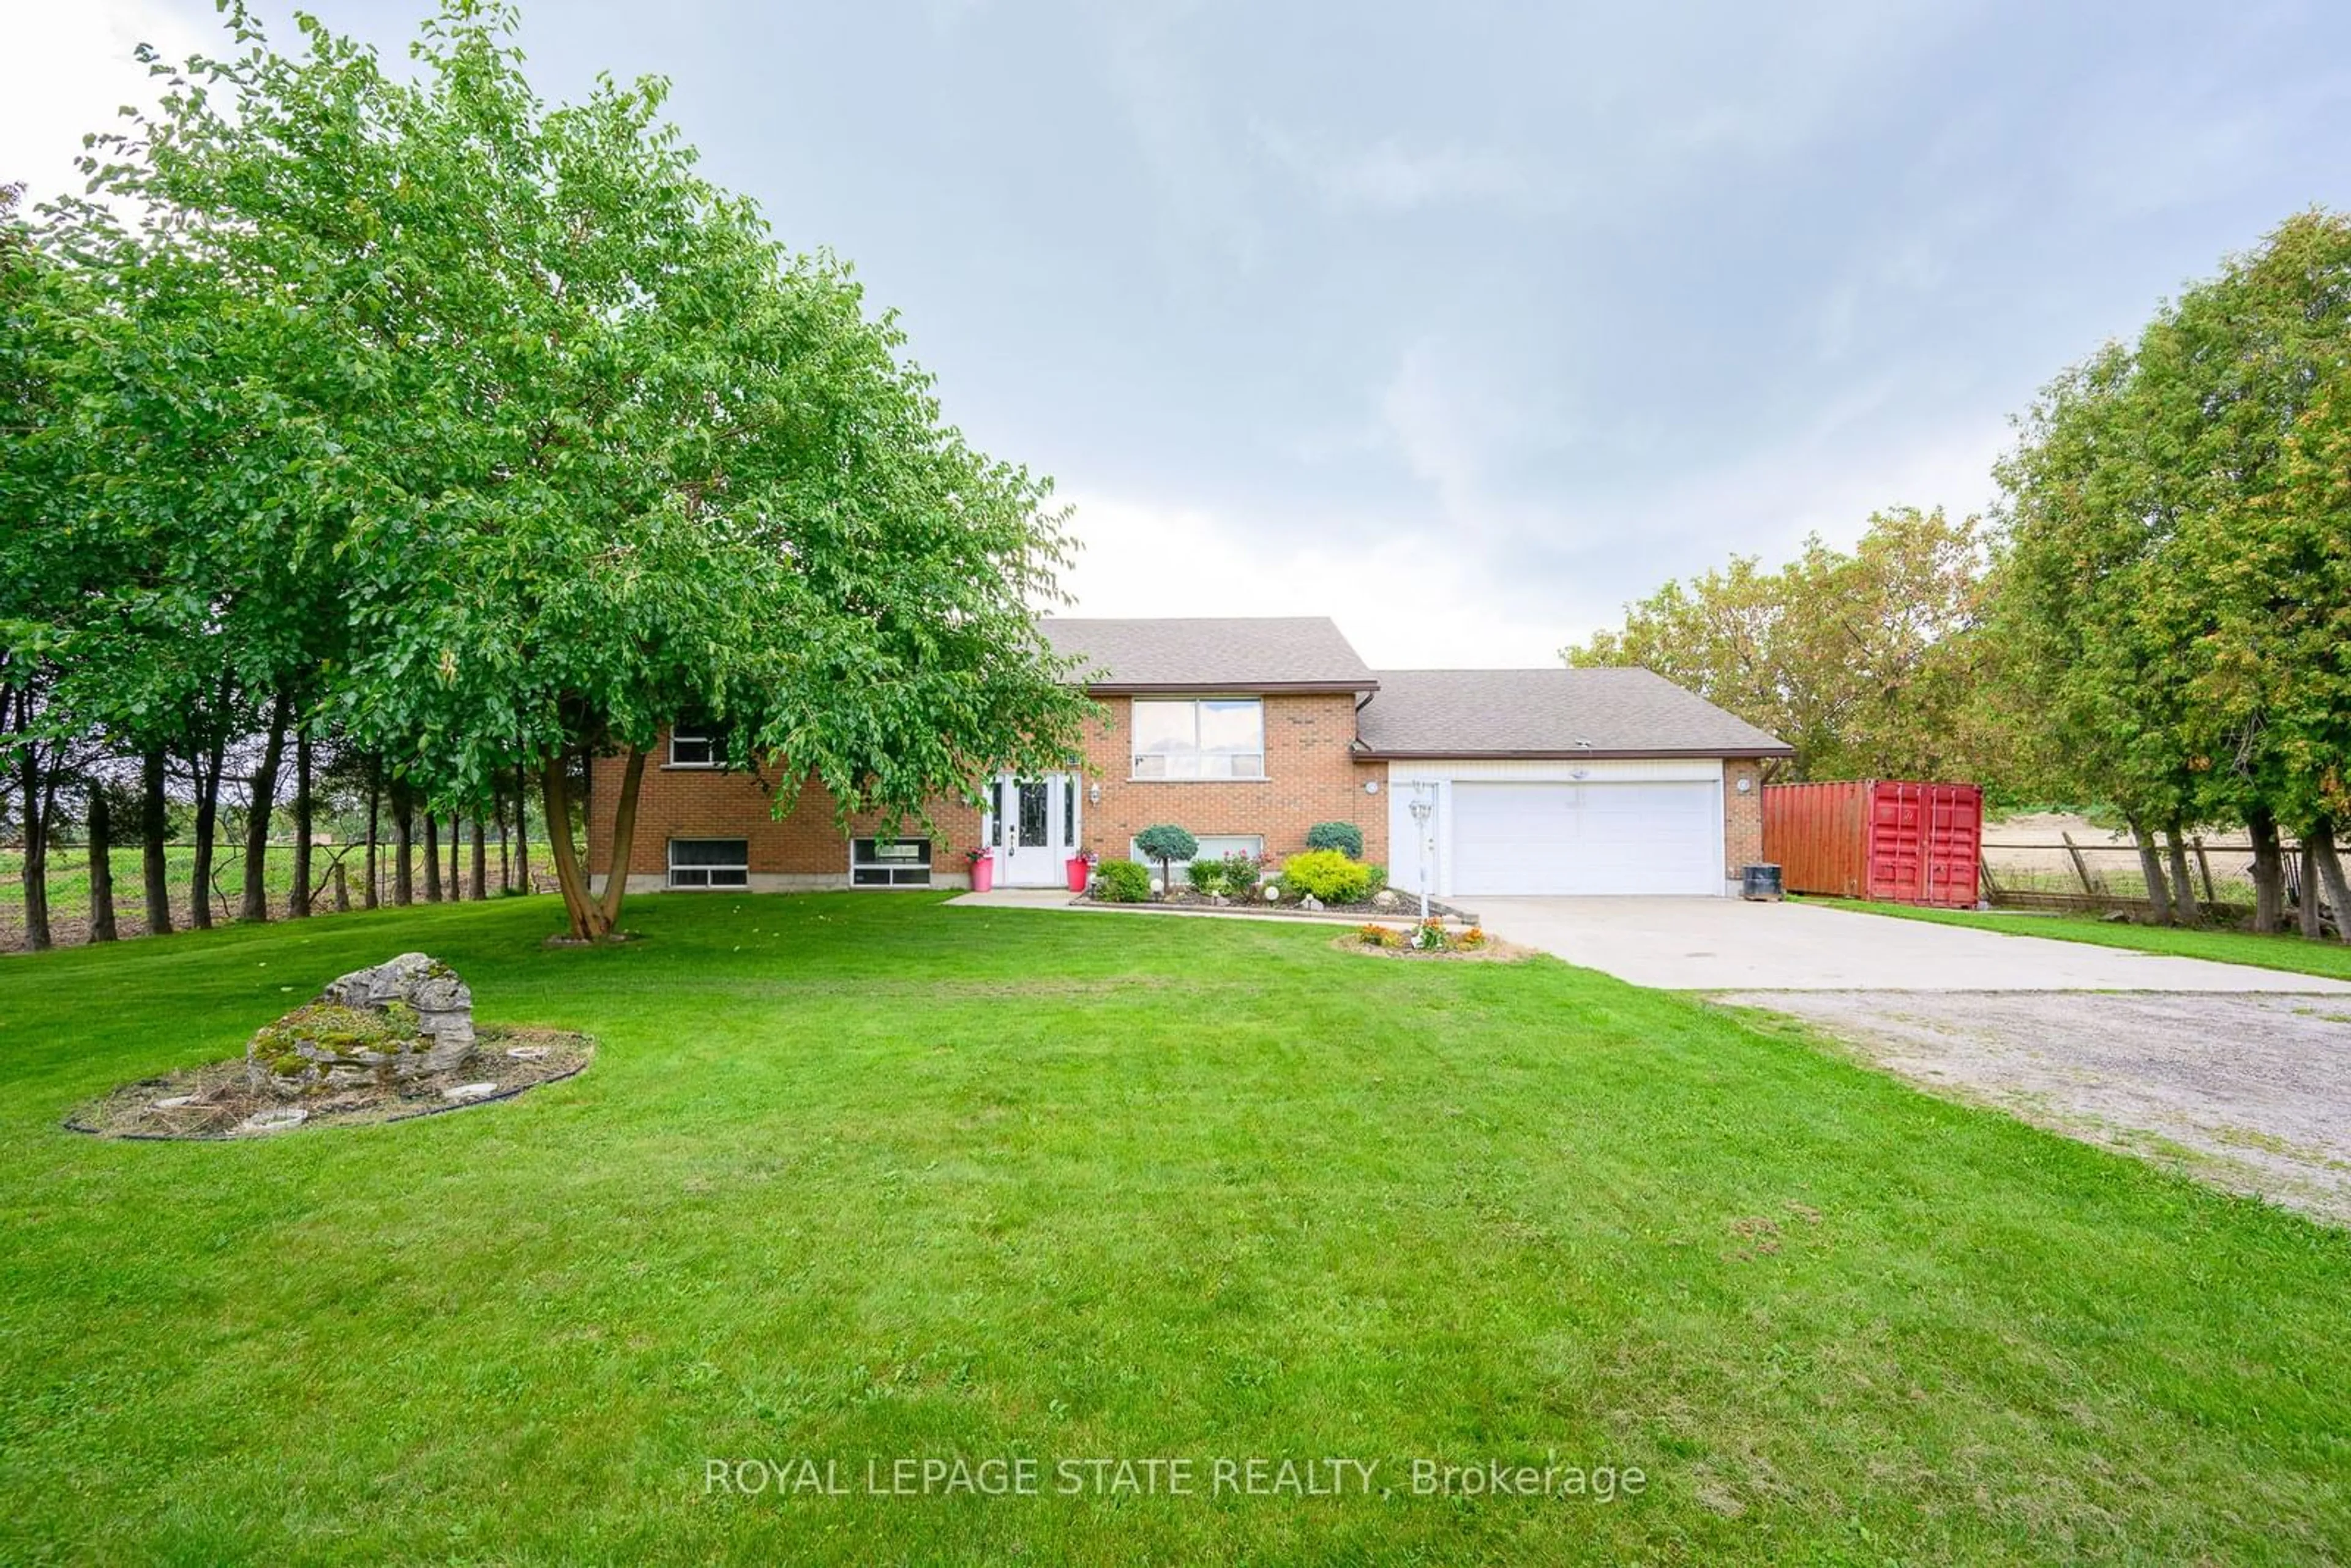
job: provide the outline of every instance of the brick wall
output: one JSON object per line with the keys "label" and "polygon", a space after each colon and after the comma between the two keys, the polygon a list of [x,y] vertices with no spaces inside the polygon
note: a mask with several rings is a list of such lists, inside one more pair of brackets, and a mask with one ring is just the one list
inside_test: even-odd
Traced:
{"label": "brick wall", "polygon": [[[1087,727],[1083,788],[1100,787],[1101,798],[1081,806],[1084,846],[1106,858],[1126,855],[1136,832],[1154,823],[1173,822],[1200,835],[1255,835],[1275,859],[1299,852],[1311,824],[1332,820],[1354,822],[1364,833],[1366,859],[1384,863],[1388,856],[1387,767],[1354,758],[1355,712],[1352,695],[1269,695],[1265,700],[1267,779],[1227,782],[1132,779],[1128,697],[1105,698],[1106,721]],[[665,744],[645,768],[629,871],[651,887],[666,875],[668,841],[674,837],[745,837],[755,884],[808,886],[846,884],[849,836],[869,836],[877,825],[872,814],[858,818],[846,836],[834,824],[832,798],[811,779],[789,818],[774,821],[768,792],[751,774],[662,766]],[[1729,759],[1723,763],[1726,878],[1762,856],[1761,764],[1751,759]],[[956,800],[932,804],[934,881],[950,886],[965,880],[964,851],[981,842],[981,811]],[[601,876],[622,769],[621,758],[607,756],[592,764],[587,849],[591,874]],[[911,820],[900,828],[909,837],[925,831]],[[1383,793],[1368,796],[1363,786],[1379,779]]]}
{"label": "brick wall", "polygon": [[[665,878],[670,838],[745,838],[752,876],[805,879],[804,886],[829,880],[847,884],[850,837],[872,835],[878,821],[871,813],[853,819],[851,833],[844,834],[835,823],[833,797],[819,781],[809,780],[789,817],[774,820],[768,790],[750,773],[664,767],[666,739],[647,762],[641,786],[629,872],[632,877]],[[956,800],[933,801],[930,830],[935,882],[960,883],[967,869],[962,852],[980,843],[980,812]],[[588,816],[589,863],[591,875],[602,875],[623,768],[622,758],[600,757],[592,762]],[[925,828],[911,818],[899,825],[902,837],[925,836]]]}
{"label": "brick wall", "polygon": [[1171,822],[1199,835],[1261,835],[1269,856],[1280,857],[1301,852],[1308,828],[1323,820],[1352,821],[1363,831],[1366,859],[1385,862],[1388,809],[1385,795],[1364,794],[1365,780],[1386,780],[1385,763],[1359,761],[1350,750],[1356,735],[1355,697],[1343,694],[1265,696],[1266,778],[1261,780],[1138,780],[1132,779],[1130,697],[1102,698],[1108,722],[1088,726],[1086,758],[1089,786],[1100,785],[1101,800],[1083,807],[1081,830],[1086,847],[1107,859],[1127,856],[1134,835],[1150,825]]}
{"label": "brick wall", "polygon": [[[1155,823],[1174,822],[1199,835],[1255,835],[1275,858],[1301,852],[1308,827],[1322,821],[1353,821],[1363,831],[1368,860],[1385,861],[1387,833],[1386,798],[1364,792],[1365,780],[1385,780],[1386,764],[1357,761],[1350,749],[1355,735],[1354,699],[1347,694],[1269,696],[1265,699],[1266,779],[1199,781],[1132,779],[1128,697],[1103,698],[1108,719],[1087,727],[1083,789],[1101,788],[1101,800],[1081,805],[1084,846],[1107,858],[1126,856],[1135,833]],[[628,873],[651,887],[666,876],[668,841],[674,837],[744,837],[754,884],[810,886],[847,881],[848,837],[871,833],[875,819],[861,816],[846,836],[834,824],[831,795],[812,779],[786,820],[773,820],[768,790],[749,773],[664,767],[665,742],[646,764]],[[981,842],[981,811],[952,800],[933,802],[934,880],[943,883],[964,880],[963,851]],[[588,816],[590,873],[602,876],[623,766],[620,757],[601,757],[593,761]],[[911,821],[900,830],[909,837],[924,831]]]}
{"label": "brick wall", "polygon": [[[1737,879],[1745,865],[1763,860],[1761,763],[1752,759],[1726,759],[1723,765],[1726,878]],[[1740,793],[1738,787],[1742,778],[1750,783],[1748,793]]]}

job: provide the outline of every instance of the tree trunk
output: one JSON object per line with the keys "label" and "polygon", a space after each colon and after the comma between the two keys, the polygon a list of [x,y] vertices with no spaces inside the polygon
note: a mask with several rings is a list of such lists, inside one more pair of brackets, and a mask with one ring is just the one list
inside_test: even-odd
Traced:
{"label": "tree trunk", "polygon": [[379,886],[380,871],[379,857],[381,790],[381,758],[371,758],[369,767],[369,784],[364,864],[365,882],[362,893],[362,907],[371,910],[378,907],[380,900]]}
{"label": "tree trunk", "polygon": [[2247,826],[2253,851],[2252,876],[2255,888],[2255,905],[2252,929],[2257,933],[2276,933],[2283,923],[2284,904],[2284,871],[2276,823],[2268,812],[2257,810],[2247,813]]}
{"label": "tree trunk", "polygon": [[295,836],[292,862],[293,884],[287,913],[290,918],[306,918],[311,914],[311,893],[313,806],[311,789],[313,759],[309,729],[306,725],[296,731],[296,788],[292,805]]}
{"label": "tree trunk", "polygon": [[540,765],[543,806],[559,892],[564,902],[569,930],[575,938],[591,941],[601,937],[609,928],[596,902],[590,897],[571,833],[569,789],[563,756],[559,751]]}
{"label": "tree trunk", "polygon": [[534,892],[528,840],[528,783],[527,772],[521,764],[517,765],[515,783],[516,871],[517,884],[525,894]]}
{"label": "tree trunk", "polygon": [[485,901],[488,895],[486,863],[486,845],[485,826],[477,816],[470,823],[471,874],[471,898],[475,901]]}
{"label": "tree trunk", "polygon": [[261,762],[251,782],[239,919],[266,923],[270,915],[266,876],[267,836],[273,812],[278,775],[282,764],[289,704],[288,693],[281,687],[273,698]]}
{"label": "tree trunk", "polygon": [[225,732],[217,736],[210,747],[191,753],[195,773],[194,857],[191,876],[190,926],[194,929],[209,929],[213,923],[211,885],[219,792],[227,737]]}
{"label": "tree trunk", "polygon": [[446,895],[449,902],[461,902],[465,896],[460,871],[463,846],[460,816],[453,811],[449,824]]}
{"label": "tree trunk", "polygon": [[2158,848],[2154,839],[2137,821],[2131,821],[2129,826],[2137,847],[2143,876],[2146,883],[2154,923],[2166,925],[2173,924],[2173,913]]}
{"label": "tree trunk", "polygon": [[499,891],[502,895],[510,893],[513,887],[511,852],[504,788],[493,788],[493,804],[496,816],[499,854]]}
{"label": "tree trunk", "polygon": [[2200,925],[2202,916],[2197,899],[2185,845],[2179,827],[2175,825],[2167,830],[2167,851],[2175,907],[2179,923],[2189,925]]}
{"label": "tree trunk", "polygon": [[150,936],[169,936],[174,930],[169,898],[166,840],[168,830],[165,758],[162,747],[150,747],[141,754],[142,788],[141,826],[146,927]]}
{"label": "tree trunk", "polygon": [[396,905],[406,906],[412,903],[413,892],[412,855],[413,834],[413,801],[404,783],[396,782],[393,787],[395,859],[393,875],[393,901]]}
{"label": "tree trunk", "polygon": [[2313,940],[2322,939],[2321,892],[2314,849],[2309,833],[2304,831],[2299,851],[2300,865],[2298,909],[2299,932],[2304,937]]}
{"label": "tree trunk", "polygon": [[423,855],[424,880],[424,898],[429,903],[439,903],[443,896],[440,865],[437,816],[428,808],[423,815]]}
{"label": "tree trunk", "polygon": [[43,951],[52,946],[52,932],[46,877],[47,847],[54,788],[41,764],[38,746],[26,739],[22,745],[22,817],[24,845],[21,871],[25,910],[26,946],[32,951]]}
{"label": "tree trunk", "polygon": [[331,866],[332,905],[336,913],[345,913],[350,909],[345,863],[339,858]]}
{"label": "tree trunk", "polygon": [[118,936],[110,861],[112,832],[108,798],[102,787],[94,783],[89,787],[87,813],[89,847],[89,876],[91,911],[89,942],[114,942]]}
{"label": "tree trunk", "polygon": [[2328,907],[2332,910],[2338,939],[2351,945],[2351,885],[2346,885],[2346,874],[2334,841],[2332,821],[2323,821],[2314,826],[2308,842]]}
{"label": "tree trunk", "polygon": [[601,897],[601,915],[607,931],[616,926],[628,877],[639,795],[647,755],[642,747],[630,747],[615,812],[611,846],[607,857],[608,875]]}

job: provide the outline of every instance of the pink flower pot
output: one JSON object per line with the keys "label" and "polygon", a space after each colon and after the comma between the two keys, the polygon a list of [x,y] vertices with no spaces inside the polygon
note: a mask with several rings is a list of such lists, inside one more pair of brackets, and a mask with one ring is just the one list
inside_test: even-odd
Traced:
{"label": "pink flower pot", "polygon": [[985,854],[971,862],[971,888],[975,893],[986,893],[992,890],[994,868],[993,854]]}

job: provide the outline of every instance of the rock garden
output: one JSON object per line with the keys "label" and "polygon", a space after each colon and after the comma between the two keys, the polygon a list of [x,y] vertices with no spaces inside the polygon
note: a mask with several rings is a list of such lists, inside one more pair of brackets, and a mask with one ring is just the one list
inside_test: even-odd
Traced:
{"label": "rock garden", "polygon": [[[1105,860],[1097,864],[1084,897],[1102,904],[1245,907],[1270,914],[1334,917],[1400,917],[1418,915],[1418,897],[1387,885],[1386,868],[1364,861],[1362,831],[1350,822],[1322,822],[1309,829],[1306,850],[1274,865],[1249,854],[1229,854],[1216,860],[1197,859],[1197,837],[1179,826],[1151,826],[1136,836],[1135,846],[1145,860]],[[1432,900],[1428,913],[1446,921],[1467,922],[1472,918],[1462,911]]]}
{"label": "rock garden", "polygon": [[241,1057],[124,1086],[74,1113],[68,1126],[99,1135],[158,1139],[207,1139],[266,1135],[302,1126],[394,1121],[501,1099],[580,1071],[592,1056],[593,1041],[584,1034],[507,1025],[475,1028],[470,989],[449,966],[423,953],[409,953],[332,980],[317,998],[256,1030]]}

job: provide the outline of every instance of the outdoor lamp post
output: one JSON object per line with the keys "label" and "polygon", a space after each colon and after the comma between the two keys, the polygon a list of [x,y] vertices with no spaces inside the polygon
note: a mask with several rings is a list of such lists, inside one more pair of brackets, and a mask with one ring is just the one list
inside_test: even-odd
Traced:
{"label": "outdoor lamp post", "polygon": [[1434,785],[1417,782],[1414,787],[1415,794],[1408,809],[1417,827],[1420,918],[1424,923],[1429,918],[1428,901],[1430,825],[1435,808]]}

